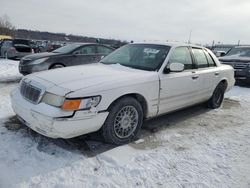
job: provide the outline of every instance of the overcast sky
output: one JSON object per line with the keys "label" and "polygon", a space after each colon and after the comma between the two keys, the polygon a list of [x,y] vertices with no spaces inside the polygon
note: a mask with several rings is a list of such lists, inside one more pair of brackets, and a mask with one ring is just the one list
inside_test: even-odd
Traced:
{"label": "overcast sky", "polygon": [[250,44],[250,0],[153,0],[59,0],[0,0],[0,15],[7,14],[16,28],[20,28],[44,31],[57,32],[80,35],[128,40],[143,41],[157,40],[162,41],[188,41],[189,35],[191,30],[191,42],[207,44],[211,44],[214,39],[216,43],[219,41],[223,43],[236,43],[241,39],[241,43]]}

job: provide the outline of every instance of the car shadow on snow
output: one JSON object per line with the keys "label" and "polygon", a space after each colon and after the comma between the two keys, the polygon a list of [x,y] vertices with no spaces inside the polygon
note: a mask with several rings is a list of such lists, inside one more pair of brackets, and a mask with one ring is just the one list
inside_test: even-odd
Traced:
{"label": "car shadow on snow", "polygon": [[[53,155],[55,154],[53,150],[47,148],[50,147],[51,149],[51,144],[55,146],[55,147],[59,147],[70,152],[80,153],[88,157],[93,157],[97,155],[107,151],[113,149],[118,146],[110,144],[104,143],[102,138],[99,132],[86,135],[70,139],[56,139],[48,138],[37,133],[32,130],[26,126],[20,123],[16,116],[12,116],[4,122],[6,128],[14,133],[24,137],[28,137],[33,140],[37,143],[37,148],[40,152],[44,152]],[[143,150],[146,149],[152,149],[156,148],[161,144],[157,142],[157,133],[168,129],[173,126],[177,126],[183,121],[194,118],[211,110],[206,108],[202,105],[198,105],[192,107],[181,110],[165,115],[152,119],[145,121],[141,133],[142,133],[138,139],[142,139],[144,143],[131,142],[129,145],[134,148]],[[239,107],[237,101],[232,101],[226,98],[222,108],[227,109],[232,107]]]}

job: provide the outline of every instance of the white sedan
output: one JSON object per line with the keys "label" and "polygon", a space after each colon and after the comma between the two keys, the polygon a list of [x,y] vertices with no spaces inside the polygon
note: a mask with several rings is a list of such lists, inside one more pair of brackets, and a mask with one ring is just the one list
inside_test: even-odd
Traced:
{"label": "white sedan", "polygon": [[100,130],[105,140],[105,141],[119,145],[127,143],[136,138],[142,125],[144,120],[200,103],[207,102],[209,107],[214,108],[220,107],[224,97],[224,92],[228,91],[235,83],[234,76],[234,71],[232,67],[227,65],[221,65],[217,59],[210,50],[202,47],[186,44],[175,44],[168,43],[164,44],[129,44],[120,48],[101,60],[101,63],[58,69],[41,72],[24,77],[21,81],[18,88],[12,91],[11,96],[12,105],[13,109],[21,121],[35,131],[43,135],[54,138],[70,138]]}

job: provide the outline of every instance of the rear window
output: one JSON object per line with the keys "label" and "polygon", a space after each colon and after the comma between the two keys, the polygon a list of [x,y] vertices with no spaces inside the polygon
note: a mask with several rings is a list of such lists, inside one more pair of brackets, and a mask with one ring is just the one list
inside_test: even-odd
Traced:
{"label": "rear window", "polygon": [[208,67],[208,64],[207,59],[202,49],[195,48],[191,49],[193,50],[193,52],[198,68],[204,68]]}

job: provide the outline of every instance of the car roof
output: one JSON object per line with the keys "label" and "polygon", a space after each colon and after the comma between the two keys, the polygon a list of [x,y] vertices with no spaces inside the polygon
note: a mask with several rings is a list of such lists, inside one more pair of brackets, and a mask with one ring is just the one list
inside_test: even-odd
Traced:
{"label": "car roof", "polygon": [[244,46],[236,46],[233,48],[250,48],[250,46],[246,46],[248,45]]}
{"label": "car roof", "polygon": [[158,45],[162,45],[174,47],[183,46],[187,46],[199,48],[206,48],[204,47],[193,44],[188,43],[174,42],[151,42],[153,43],[149,42],[151,43],[147,42],[141,42],[139,43],[130,43],[133,44],[149,44]]}
{"label": "car roof", "polygon": [[72,42],[74,43],[65,44],[67,45],[74,44],[83,46],[84,45],[99,45],[108,47],[112,49],[114,49],[114,48],[106,44],[94,43],[86,43]]}

